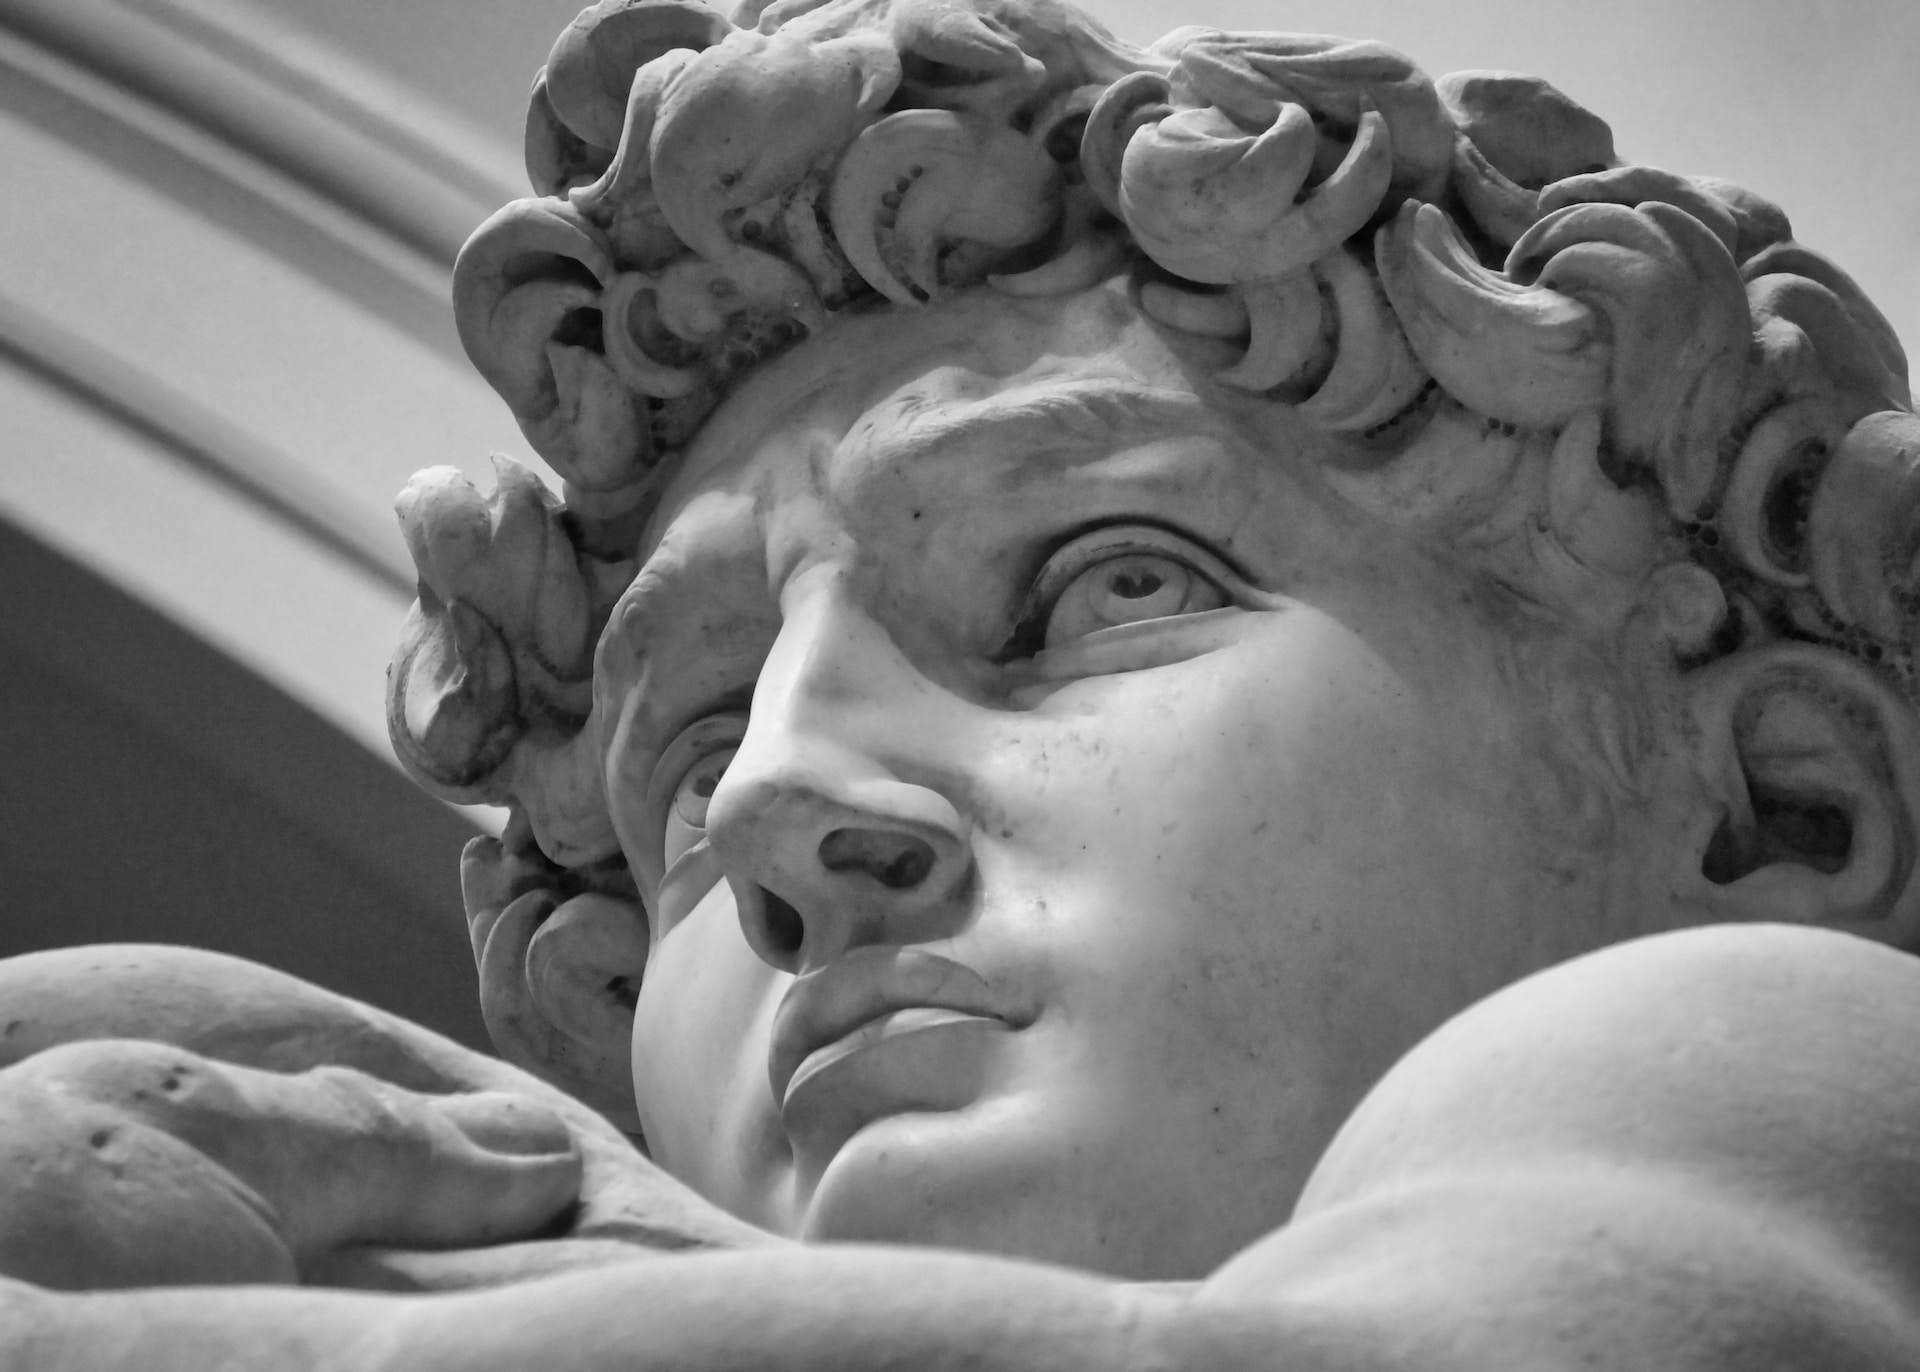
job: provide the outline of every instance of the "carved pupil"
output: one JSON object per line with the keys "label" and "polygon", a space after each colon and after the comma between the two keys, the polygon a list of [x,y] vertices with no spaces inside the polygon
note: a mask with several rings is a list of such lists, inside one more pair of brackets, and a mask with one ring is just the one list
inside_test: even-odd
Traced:
{"label": "carved pupil", "polygon": [[702,760],[681,782],[674,798],[673,808],[678,820],[694,829],[705,829],[708,805],[733,755],[731,748]]}
{"label": "carved pupil", "polygon": [[1149,570],[1129,569],[1116,572],[1109,580],[1109,589],[1118,597],[1130,600],[1146,599],[1159,591],[1165,583],[1160,575]]}

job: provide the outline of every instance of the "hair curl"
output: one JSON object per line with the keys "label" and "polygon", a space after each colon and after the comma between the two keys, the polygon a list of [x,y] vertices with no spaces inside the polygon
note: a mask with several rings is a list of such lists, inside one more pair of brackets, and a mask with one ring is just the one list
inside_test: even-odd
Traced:
{"label": "hair curl", "polygon": [[507,206],[474,233],[455,267],[455,316],[467,352],[565,483],[561,497],[508,461],[487,498],[449,468],[420,473],[398,504],[421,586],[390,675],[390,732],[404,766],[437,796],[516,805],[549,863],[579,868],[617,853],[601,789],[591,660],[673,457],[742,375],[863,302],[909,307],[975,287],[1026,296],[1071,292],[1131,269],[1141,311],[1168,333],[1237,343],[1221,384],[1288,404],[1342,441],[1350,460],[1327,476],[1345,496],[1390,518],[1443,531],[1526,505],[1487,564],[1501,582],[1568,615],[1592,613],[1594,586],[1671,583],[1691,663],[1780,637],[1830,645],[1878,665],[1912,698],[1913,619],[1920,610],[1920,437],[1900,344],[1850,277],[1795,241],[1780,210],[1737,186],[1622,162],[1607,125],[1541,80],[1476,71],[1433,80],[1380,43],[1186,28],[1140,51],[1056,0],[787,0],[730,22],[696,0],[600,0],[564,31],[532,93],[525,152],[536,195]]}

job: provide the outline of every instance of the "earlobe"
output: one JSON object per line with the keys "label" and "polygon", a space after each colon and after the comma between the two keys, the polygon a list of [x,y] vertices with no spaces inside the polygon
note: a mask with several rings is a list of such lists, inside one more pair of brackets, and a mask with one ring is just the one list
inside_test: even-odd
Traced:
{"label": "earlobe", "polygon": [[1882,675],[1847,654],[1804,643],[1780,642],[1745,650],[1697,671],[1689,679],[1702,771],[1714,809],[1699,826],[1687,850],[1689,895],[1716,920],[1800,923],[1838,929],[1904,948],[1920,949],[1920,881],[1916,874],[1916,820],[1920,818],[1920,723],[1910,705]]}
{"label": "earlobe", "polygon": [[633,1096],[630,1055],[634,1002],[647,953],[646,922],[637,904],[592,891],[567,898],[550,887],[511,879],[510,870],[523,866],[495,840],[483,839],[471,843],[463,860],[463,891],[480,984],[482,1012],[490,1036],[503,1057],[584,1101],[627,1132],[638,1133],[640,1126]]}

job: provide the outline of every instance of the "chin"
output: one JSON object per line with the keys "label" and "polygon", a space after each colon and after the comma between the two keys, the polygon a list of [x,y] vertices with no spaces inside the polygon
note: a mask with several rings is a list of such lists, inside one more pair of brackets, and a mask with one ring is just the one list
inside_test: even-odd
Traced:
{"label": "chin", "polygon": [[876,1120],[851,1137],[826,1164],[800,1210],[795,1236],[807,1242],[870,1242],[951,1248],[1060,1264],[1131,1280],[1188,1280],[1203,1276],[1239,1246],[1224,1247],[1193,1223],[1193,1213],[1146,1177],[1131,1175],[1140,1165],[1113,1150],[1111,1132],[1098,1144],[1090,1131],[1074,1131],[1058,1111],[1042,1114],[1030,1099],[1010,1098],[948,1112],[903,1114]]}

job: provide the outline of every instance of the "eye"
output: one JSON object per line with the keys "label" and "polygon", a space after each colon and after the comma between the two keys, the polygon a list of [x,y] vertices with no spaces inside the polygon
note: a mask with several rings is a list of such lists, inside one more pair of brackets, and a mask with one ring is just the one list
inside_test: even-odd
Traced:
{"label": "eye", "polygon": [[1117,555],[1081,571],[1061,592],[1048,613],[1042,640],[1045,647],[1056,646],[1111,627],[1218,608],[1226,603],[1225,593],[1191,569],[1169,557],[1154,553],[1137,552]]}
{"label": "eye", "polygon": [[1042,570],[1029,599],[1029,612],[1018,634],[1030,652],[1074,642],[1105,629],[1219,609],[1231,602],[1216,578],[1198,565],[1215,561],[1173,534],[1154,528],[1101,529],[1060,549]]}
{"label": "eye", "polygon": [[694,765],[681,780],[674,794],[672,804],[673,818],[693,828],[704,830],[709,802],[736,749],[729,749],[722,752],[707,755]]}
{"label": "eye", "polygon": [[661,807],[662,865],[669,869],[679,857],[705,839],[709,804],[744,735],[745,716],[733,713],[704,718],[682,732],[666,750],[655,772],[654,795],[665,793]]}
{"label": "eye", "polygon": [[682,777],[673,794],[663,836],[663,864],[670,868],[676,859],[705,838],[709,802],[738,747],[729,748],[702,756]]}

